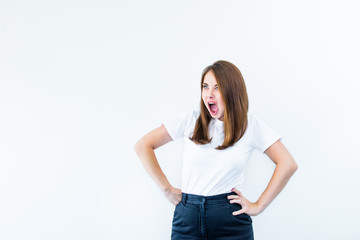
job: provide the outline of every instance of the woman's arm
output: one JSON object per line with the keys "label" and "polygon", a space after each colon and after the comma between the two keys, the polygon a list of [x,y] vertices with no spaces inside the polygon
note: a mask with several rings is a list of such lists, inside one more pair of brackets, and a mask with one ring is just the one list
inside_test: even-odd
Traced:
{"label": "woman's arm", "polygon": [[245,213],[253,216],[257,215],[263,211],[283,189],[290,178],[298,168],[297,164],[292,157],[280,140],[278,140],[268,148],[265,152],[270,159],[276,164],[276,167],[268,185],[257,201],[253,203],[244,198],[241,193],[236,189],[232,189],[237,195],[233,195],[229,197],[231,203],[238,203],[242,206],[241,210],[234,212],[234,215]]}
{"label": "woman's arm", "polygon": [[173,140],[163,125],[155,129],[145,135],[135,144],[134,149],[141,161],[144,167],[148,173],[160,188],[171,203],[172,202],[175,206],[181,199],[181,190],[173,187],[169,182],[165,175],[161,169],[156,158],[154,150],[159,147]]}

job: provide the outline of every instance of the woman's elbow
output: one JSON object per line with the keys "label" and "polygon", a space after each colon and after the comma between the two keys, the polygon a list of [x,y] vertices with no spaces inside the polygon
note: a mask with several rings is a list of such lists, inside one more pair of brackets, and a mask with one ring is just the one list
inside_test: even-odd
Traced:
{"label": "woman's elbow", "polygon": [[143,148],[143,144],[141,140],[142,139],[138,140],[134,146],[134,148],[133,148],[136,153],[137,153]]}
{"label": "woman's elbow", "polygon": [[292,159],[289,159],[285,161],[285,160],[278,164],[278,166],[282,166],[280,167],[284,169],[291,175],[296,172],[298,168],[298,164],[294,161],[294,159],[290,158]]}
{"label": "woman's elbow", "polygon": [[291,172],[293,173],[297,171],[298,167],[298,165],[295,160],[292,160],[292,163],[289,168],[290,168]]}

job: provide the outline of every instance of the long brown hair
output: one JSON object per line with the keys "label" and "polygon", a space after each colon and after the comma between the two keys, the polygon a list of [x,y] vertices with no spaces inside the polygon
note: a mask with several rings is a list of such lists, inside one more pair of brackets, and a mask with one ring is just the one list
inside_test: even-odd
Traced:
{"label": "long brown hair", "polygon": [[[224,141],[222,145],[220,145],[214,149],[222,150],[234,145],[244,134],[247,128],[248,123],[247,119],[248,105],[249,105],[247,91],[243,77],[239,69],[233,64],[227,61],[219,60],[204,69],[201,78],[201,96],[203,88],[202,87],[206,73],[212,71],[216,79],[225,108],[224,117]],[[209,138],[208,126],[212,118],[205,105],[201,97],[200,103],[200,114],[196,122],[193,135],[188,138],[197,144],[206,144],[211,142],[212,138]]]}

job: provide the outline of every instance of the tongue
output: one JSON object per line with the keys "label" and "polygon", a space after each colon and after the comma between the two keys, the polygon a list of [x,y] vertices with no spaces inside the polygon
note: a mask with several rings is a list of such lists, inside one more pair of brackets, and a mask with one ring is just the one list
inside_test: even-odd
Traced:
{"label": "tongue", "polygon": [[210,105],[210,108],[213,113],[216,113],[217,111],[217,106],[215,104],[211,104],[213,105]]}

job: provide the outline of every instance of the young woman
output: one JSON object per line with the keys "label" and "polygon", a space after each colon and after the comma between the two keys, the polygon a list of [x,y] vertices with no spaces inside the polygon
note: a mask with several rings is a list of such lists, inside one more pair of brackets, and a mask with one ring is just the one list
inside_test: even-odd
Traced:
{"label": "young woman", "polygon": [[[248,112],[248,98],[245,83],[241,73],[235,65],[226,61],[218,61],[204,69],[201,79],[201,92],[200,111],[195,110],[184,112],[166,121],[162,125],[143,136],[135,145],[135,150],[142,162],[146,170],[162,190],[168,200],[176,206],[173,218],[171,239],[191,239],[248,240],[254,239],[251,216],[256,216],[268,206],[284,187],[297,168],[297,164],[280,140],[281,136],[257,116]],[[244,170],[251,152],[256,149],[267,155],[276,165],[273,175],[268,185],[256,202],[250,202],[242,193],[242,187],[244,180]],[[184,148],[181,189],[173,187],[169,182],[158,164],[154,150],[171,141],[182,137],[184,141]]]}

